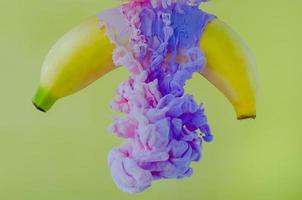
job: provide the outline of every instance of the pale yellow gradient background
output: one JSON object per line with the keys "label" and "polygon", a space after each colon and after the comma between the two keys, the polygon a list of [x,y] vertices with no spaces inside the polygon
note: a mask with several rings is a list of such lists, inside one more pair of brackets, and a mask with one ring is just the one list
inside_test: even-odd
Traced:
{"label": "pale yellow gradient background", "polygon": [[128,75],[126,69],[120,69],[96,82],[85,90],[59,101],[48,114],[38,112],[30,103],[38,83],[40,67],[44,57],[54,42],[64,33],[82,20],[104,9],[117,5],[119,1],[111,0],[0,0],[0,163],[0,200],[164,200],[302,200],[302,132],[301,128],[302,78],[302,4],[300,0],[215,0],[202,7],[208,11],[214,13],[235,29],[249,45],[257,59],[259,75],[258,115],[256,120],[236,121],[234,111],[223,95],[205,80],[197,75],[187,84],[187,92],[194,94],[199,103],[203,100],[215,138],[213,143],[204,145],[203,161],[194,164],[194,174],[191,178],[180,180],[168,180],[156,181],[150,189],[143,193],[132,195],[119,191],[112,180],[106,161],[108,153],[112,147],[122,142],[108,132],[106,127],[111,123],[111,117],[117,115],[107,106],[115,95],[115,90],[121,81],[127,79]]}

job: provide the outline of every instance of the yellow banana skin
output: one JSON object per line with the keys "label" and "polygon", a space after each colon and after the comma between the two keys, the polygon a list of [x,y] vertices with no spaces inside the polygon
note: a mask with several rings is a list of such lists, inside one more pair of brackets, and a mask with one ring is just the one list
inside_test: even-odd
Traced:
{"label": "yellow banana skin", "polygon": [[106,34],[105,25],[100,29],[100,21],[98,17],[94,16],[83,22],[67,33],[53,46],[46,57],[42,67],[40,81],[40,85],[36,94],[33,99],[33,103],[36,107],[38,109],[45,112],[49,110],[56,100],[60,98],[74,93],[82,89],[106,73],[115,69],[112,59],[112,52],[115,47],[110,41]]}
{"label": "yellow banana skin", "polygon": [[[82,89],[105,74],[115,69],[112,58],[112,52],[115,47],[110,41],[106,34],[105,25],[100,29],[100,22],[99,18],[95,16],[85,21],[63,36],[52,48],[43,63],[39,88],[33,99],[33,102],[37,109],[45,112],[60,98],[74,93]],[[205,53],[207,64],[200,73],[213,84],[225,95],[235,108],[238,119],[255,118],[256,114],[256,76],[253,70],[255,64],[250,53],[244,43],[231,28],[218,19],[215,19],[207,25],[200,42],[200,47]]]}
{"label": "yellow banana skin", "polygon": [[232,29],[219,19],[215,19],[208,24],[200,41],[200,48],[204,50],[207,62],[206,66],[201,73],[206,78],[224,94],[232,104],[237,114],[237,119],[256,118],[256,82],[255,63],[251,53],[245,44],[237,34]]}

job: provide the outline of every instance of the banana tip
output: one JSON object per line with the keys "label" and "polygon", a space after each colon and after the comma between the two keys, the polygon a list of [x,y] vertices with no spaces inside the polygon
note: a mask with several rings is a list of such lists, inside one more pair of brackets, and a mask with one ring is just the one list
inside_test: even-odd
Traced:
{"label": "banana tip", "polygon": [[46,112],[50,109],[57,99],[58,98],[55,98],[46,90],[41,87],[37,90],[37,91],[34,97],[33,98],[32,102],[33,104],[38,110],[42,112]]}
{"label": "banana tip", "polygon": [[238,116],[237,119],[239,120],[252,119],[256,119],[256,115],[240,115],[242,116]]}
{"label": "banana tip", "polygon": [[45,113],[46,112],[48,111],[45,109],[44,109],[38,105],[33,101],[32,102],[36,109],[40,111]]}

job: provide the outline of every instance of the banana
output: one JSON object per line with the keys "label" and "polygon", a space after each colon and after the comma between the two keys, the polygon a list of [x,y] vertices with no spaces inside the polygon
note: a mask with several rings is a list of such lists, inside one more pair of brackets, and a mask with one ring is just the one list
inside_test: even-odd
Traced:
{"label": "banana", "polygon": [[[76,92],[84,88],[102,76],[116,68],[112,59],[112,53],[115,47],[110,41],[106,34],[106,26],[100,27],[100,22],[99,18],[95,16],[80,24],[65,35],[52,47],[43,64],[41,74],[40,85],[33,99],[33,103],[36,108],[44,112],[48,111],[55,102],[58,99]],[[256,116],[256,76],[253,70],[255,65],[251,54],[244,43],[236,33],[219,19],[215,19],[207,25],[200,42],[200,47],[205,53],[207,64],[200,73],[220,90],[225,95],[235,108],[238,119],[253,118]]]}
{"label": "banana", "polygon": [[86,20],[64,35],[51,49],[46,57],[42,67],[40,81],[40,85],[33,99],[33,103],[36,108],[44,112],[48,111],[53,104],[60,98],[74,93],[84,88],[105,74],[115,69],[112,59],[112,52],[115,47],[110,41],[106,34],[106,30],[105,26],[100,27],[100,21],[98,17],[94,16]]}
{"label": "banana", "polygon": [[237,114],[237,119],[256,118],[256,88],[257,83],[255,70],[256,68],[254,60],[250,51],[240,37],[227,25],[219,19],[215,19],[208,24],[200,41],[200,48],[204,50],[207,62],[207,63],[201,74],[221,91],[228,99],[232,104]]}

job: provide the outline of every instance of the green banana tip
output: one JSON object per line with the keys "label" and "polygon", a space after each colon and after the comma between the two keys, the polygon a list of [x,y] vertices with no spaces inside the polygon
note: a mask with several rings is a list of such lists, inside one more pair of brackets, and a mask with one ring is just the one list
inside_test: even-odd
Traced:
{"label": "green banana tip", "polygon": [[40,111],[42,112],[46,112],[50,109],[57,99],[47,92],[44,88],[40,87],[39,87],[35,95],[32,100],[33,105]]}
{"label": "green banana tip", "polygon": [[42,112],[46,112],[48,111],[44,109],[37,104],[33,101],[32,102],[36,109]]}

